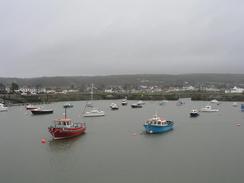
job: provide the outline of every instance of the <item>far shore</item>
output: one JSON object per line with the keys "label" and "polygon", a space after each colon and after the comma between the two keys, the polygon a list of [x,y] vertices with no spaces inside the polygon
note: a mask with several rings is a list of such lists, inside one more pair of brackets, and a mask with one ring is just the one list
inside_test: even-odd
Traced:
{"label": "far shore", "polygon": [[[98,93],[94,94],[93,99],[96,100],[109,100],[122,99],[126,98],[129,100],[177,100],[181,98],[190,98],[194,101],[210,101],[214,99],[221,101],[235,101],[244,102],[244,94],[227,94],[219,92],[198,92],[180,92],[162,93],[164,92],[158,93],[114,93],[110,94],[106,93]],[[38,104],[54,102],[65,101],[85,101],[90,100],[90,94],[86,93],[76,92],[78,93],[64,94],[41,94],[30,96],[22,96],[18,94],[0,94],[0,102],[10,105],[24,105],[28,103],[34,103]]]}

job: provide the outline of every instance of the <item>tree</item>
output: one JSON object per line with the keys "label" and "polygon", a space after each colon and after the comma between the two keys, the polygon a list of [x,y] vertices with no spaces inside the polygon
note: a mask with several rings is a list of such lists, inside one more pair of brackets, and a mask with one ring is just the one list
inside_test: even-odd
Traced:
{"label": "tree", "polygon": [[17,83],[13,82],[11,85],[10,89],[12,93],[13,92],[14,94],[14,91],[19,89],[19,85]]}
{"label": "tree", "polygon": [[0,93],[6,93],[6,86],[4,84],[0,83]]}

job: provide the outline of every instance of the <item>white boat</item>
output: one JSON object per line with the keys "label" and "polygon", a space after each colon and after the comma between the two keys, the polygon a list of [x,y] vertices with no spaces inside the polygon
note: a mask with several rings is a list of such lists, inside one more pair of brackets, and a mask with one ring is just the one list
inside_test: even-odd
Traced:
{"label": "white boat", "polygon": [[123,105],[127,105],[127,99],[126,98],[122,100],[121,104]]}
{"label": "white boat", "polygon": [[110,106],[111,110],[118,110],[119,108],[117,104],[115,103],[111,103]]}
{"label": "white boat", "polygon": [[0,103],[0,112],[7,111],[8,109],[8,107],[5,107],[4,104]]}
{"label": "white boat", "polygon": [[139,105],[144,105],[146,103],[144,101],[140,100],[136,103]]}
{"label": "white boat", "polygon": [[237,102],[233,102],[232,105],[233,107],[237,107],[238,105],[238,103]]}
{"label": "white boat", "polygon": [[209,102],[216,104],[220,104],[220,102],[218,100],[214,99]]}
{"label": "white boat", "polygon": [[137,103],[131,104],[131,107],[134,108],[142,108],[143,106],[144,105]]}
{"label": "white boat", "polygon": [[204,112],[217,112],[220,110],[218,109],[214,109],[209,105],[206,106],[199,111]]}
{"label": "white boat", "polygon": [[98,117],[106,115],[105,114],[105,112],[94,108],[95,109],[93,109],[90,111],[85,112],[83,116],[86,117]]}
{"label": "white boat", "polygon": [[[92,104],[92,106],[88,106],[86,103],[83,113],[82,111],[84,117],[95,117],[104,116],[105,114],[105,112],[96,108],[95,107],[94,108]],[[92,83],[91,90],[91,102],[93,99],[93,90],[94,86]],[[86,112],[84,112],[86,108],[87,107],[92,107],[93,107],[91,110]]]}
{"label": "white boat", "polygon": [[190,117],[195,117],[199,116],[198,110],[197,109],[193,109],[190,113]]}
{"label": "white boat", "polygon": [[164,104],[168,103],[168,100],[163,100],[161,101],[160,101],[159,105],[164,105]]}

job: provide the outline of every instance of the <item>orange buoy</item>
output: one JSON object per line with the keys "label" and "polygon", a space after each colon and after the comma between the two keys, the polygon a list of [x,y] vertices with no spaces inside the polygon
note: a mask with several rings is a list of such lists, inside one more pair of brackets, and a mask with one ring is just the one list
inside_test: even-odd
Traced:
{"label": "orange buoy", "polygon": [[42,138],[41,141],[42,144],[45,144],[46,143],[46,139],[44,138]]}

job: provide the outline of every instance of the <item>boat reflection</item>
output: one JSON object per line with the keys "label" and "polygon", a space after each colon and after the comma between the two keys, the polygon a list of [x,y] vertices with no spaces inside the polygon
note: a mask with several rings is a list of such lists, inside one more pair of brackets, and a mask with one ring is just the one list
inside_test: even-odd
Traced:
{"label": "boat reflection", "polygon": [[[64,152],[68,150],[72,147],[72,148],[80,143],[79,139],[80,140],[81,139],[80,136],[78,136],[76,137],[70,138],[57,140],[51,139],[48,144],[49,146],[50,151],[57,152]],[[86,135],[81,136],[83,137]]]}

